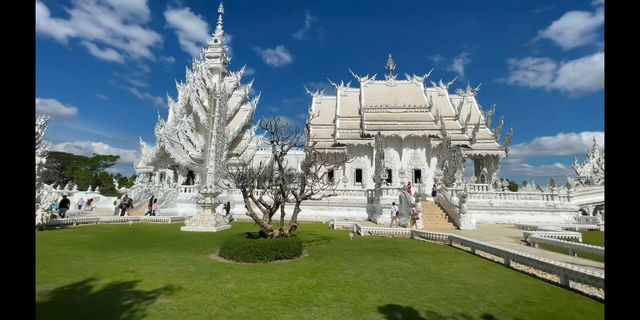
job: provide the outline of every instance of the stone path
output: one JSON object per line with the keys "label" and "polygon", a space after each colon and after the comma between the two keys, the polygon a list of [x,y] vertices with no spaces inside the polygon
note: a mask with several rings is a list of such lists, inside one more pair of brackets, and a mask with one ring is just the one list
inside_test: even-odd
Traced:
{"label": "stone path", "polygon": [[491,224],[477,224],[477,230],[472,231],[470,230],[447,230],[447,232],[493,244],[507,248],[524,252],[545,258],[566,263],[571,264],[591,270],[599,272],[604,272],[604,263],[583,258],[575,257],[569,255],[532,247],[528,246],[523,241],[523,230],[517,228],[513,225]]}
{"label": "stone path", "polygon": [[[489,243],[503,247],[528,253],[537,256],[561,262],[575,265],[590,270],[598,272],[604,272],[604,263],[600,262],[568,255],[528,246],[523,241],[523,230],[517,228],[513,225],[495,224],[477,224],[477,230],[453,230],[431,229],[426,227],[422,230],[450,233]],[[382,226],[369,221],[356,221],[361,225],[365,226],[378,227]],[[383,226],[388,227],[388,225]]]}

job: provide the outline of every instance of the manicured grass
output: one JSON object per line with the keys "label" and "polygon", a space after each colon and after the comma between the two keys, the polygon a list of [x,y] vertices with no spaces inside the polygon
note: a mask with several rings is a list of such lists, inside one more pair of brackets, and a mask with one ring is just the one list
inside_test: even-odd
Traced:
{"label": "manicured grass", "polygon": [[[582,243],[600,246],[604,246],[604,232],[598,231],[581,231],[582,235]],[[567,249],[545,244],[544,245],[540,244],[539,248],[560,253],[567,254],[570,252]],[[600,256],[587,253],[578,252],[577,255],[579,257],[596,261],[604,262],[604,256]],[[576,241],[575,239],[570,241]]]}
{"label": "manicured grass", "polygon": [[588,244],[590,244],[604,247],[604,243],[605,239],[604,238],[604,232],[602,231],[581,231],[583,240],[582,238],[583,243]]}
{"label": "manicured grass", "polygon": [[349,239],[347,231],[334,231],[322,224],[302,224],[298,233],[303,242],[307,256],[301,259],[269,264],[237,264],[210,259],[210,255],[217,250],[223,238],[250,231],[257,231],[251,223],[234,223],[231,230],[219,234],[179,232],[180,224],[160,225],[145,224],[123,225],[102,225],[36,232],[36,316],[40,319],[369,319],[604,319],[604,304],[450,247],[408,239],[375,237]]}

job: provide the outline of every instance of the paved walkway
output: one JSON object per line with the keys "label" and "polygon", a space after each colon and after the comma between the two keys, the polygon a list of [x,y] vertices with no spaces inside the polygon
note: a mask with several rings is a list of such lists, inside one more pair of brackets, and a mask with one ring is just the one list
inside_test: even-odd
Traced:
{"label": "paved walkway", "polygon": [[523,230],[517,228],[513,225],[493,224],[477,224],[477,230],[472,231],[468,230],[449,230],[447,232],[493,244],[507,248],[524,252],[549,259],[575,265],[587,269],[599,272],[604,272],[604,263],[583,258],[575,257],[569,255],[532,247],[527,245],[523,240]]}
{"label": "paved walkway", "polygon": [[[462,236],[503,247],[528,253],[537,256],[561,262],[575,265],[590,270],[598,272],[604,272],[604,263],[600,262],[568,255],[528,246],[523,240],[523,230],[517,228],[513,225],[497,224],[477,224],[477,230],[439,230],[424,228],[424,230],[430,231],[450,233]],[[358,221],[359,225],[377,227],[383,226],[388,227],[388,225],[378,225],[369,221]]]}

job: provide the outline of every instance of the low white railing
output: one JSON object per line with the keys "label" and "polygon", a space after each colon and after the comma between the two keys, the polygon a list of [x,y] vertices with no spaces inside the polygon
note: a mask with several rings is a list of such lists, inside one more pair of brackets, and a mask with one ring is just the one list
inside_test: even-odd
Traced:
{"label": "low white railing", "polygon": [[602,219],[598,216],[576,216],[575,219],[577,224],[585,224],[598,225],[602,223]]}
{"label": "low white railing", "polygon": [[357,223],[355,228],[358,234],[362,236],[381,235],[394,235],[411,236],[411,229],[406,228],[376,227],[363,227],[358,224]]}
{"label": "low white railing", "polygon": [[566,194],[535,192],[507,192],[485,191],[468,191],[468,200],[509,200],[516,201],[520,200],[554,202],[566,203],[570,202],[570,196]]}
{"label": "low white railing", "polygon": [[130,216],[126,217],[79,217],[75,218],[53,219],[46,223],[48,227],[89,224],[125,223],[142,222],[146,223],[153,222],[171,223],[178,221],[184,221],[186,217],[182,216]]}
{"label": "low white railing", "polygon": [[468,184],[468,190],[472,192],[488,192],[492,191],[492,189],[491,185],[487,184]]}
{"label": "low white railing", "polygon": [[538,248],[539,244],[545,244],[550,245],[568,250],[570,255],[575,256],[577,252],[581,252],[586,253],[597,255],[604,256],[604,247],[603,247],[576,242],[561,240],[550,238],[536,234],[528,236],[527,241],[535,247]]}
{"label": "low white railing", "polygon": [[[364,227],[357,223],[350,223],[356,233],[363,236],[384,235],[410,235],[412,238],[443,242],[445,244],[471,253],[486,258],[486,254],[499,258],[505,266],[531,274],[541,276],[532,270],[522,269],[516,265],[521,265],[549,274],[557,276],[559,286],[580,290],[587,294],[604,299],[604,273],[592,271],[577,266],[548,259],[511,249],[460,236],[442,232],[435,232],[415,229],[380,227]],[[594,287],[600,292],[595,293],[576,285],[572,286],[572,282]],[[590,250],[594,252],[599,249],[585,249],[590,246],[584,245],[584,250]],[[342,224],[338,221],[333,221],[334,226]],[[540,237],[530,236],[535,239]]]}
{"label": "low white railing", "polygon": [[195,194],[199,192],[199,185],[181,185],[177,187],[180,193],[189,194]]}
{"label": "low white railing", "polygon": [[340,221],[333,219],[329,224],[332,228],[333,229],[348,229],[353,230],[355,226],[356,223],[354,222],[350,222]]}
{"label": "low white railing", "polygon": [[529,241],[528,240],[530,236],[538,236],[547,238],[558,239],[574,239],[582,243],[582,235],[580,232],[566,231],[524,231],[523,236],[525,241]]}

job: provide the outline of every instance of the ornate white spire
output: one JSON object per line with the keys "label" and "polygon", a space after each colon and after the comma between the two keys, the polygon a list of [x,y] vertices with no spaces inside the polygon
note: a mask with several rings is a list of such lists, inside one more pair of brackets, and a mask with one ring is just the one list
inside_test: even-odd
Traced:
{"label": "ornate white spire", "polygon": [[223,3],[221,2],[218,9],[219,16],[218,18],[217,25],[215,33],[217,35],[222,35],[223,33],[223,20],[224,10]]}
{"label": "ornate white spire", "polygon": [[396,75],[395,74],[396,65],[395,62],[394,62],[391,54],[389,54],[388,61],[386,67],[387,74],[386,77],[388,79],[395,79]]}

